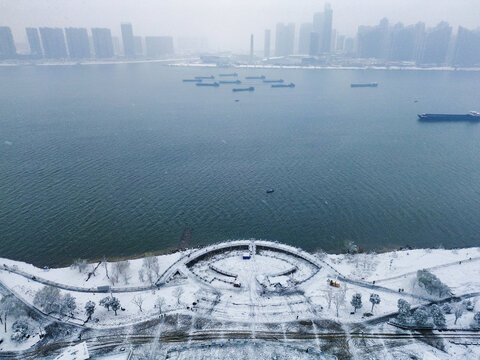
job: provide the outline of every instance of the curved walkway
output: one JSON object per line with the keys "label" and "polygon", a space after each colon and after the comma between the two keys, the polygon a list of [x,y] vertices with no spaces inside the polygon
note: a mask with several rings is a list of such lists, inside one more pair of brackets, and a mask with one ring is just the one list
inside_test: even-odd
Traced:
{"label": "curved walkway", "polygon": [[[242,246],[249,247],[254,241],[255,247],[259,246],[283,252],[289,253],[306,261],[318,269],[327,268],[334,272],[340,280],[350,284],[379,291],[383,291],[397,294],[397,291],[386,287],[371,284],[370,282],[350,279],[343,275],[332,266],[313,255],[301,249],[284,244],[268,241],[247,239],[249,240],[236,240],[210,245],[182,255],[179,259],[170,265],[153,285],[149,285],[132,287],[110,287],[107,289],[100,289],[97,287],[86,288],[64,284],[45,279],[28,273],[24,271],[5,265],[0,270],[8,271],[45,285],[53,286],[63,290],[88,293],[121,293],[145,291],[156,289],[166,284],[167,281],[176,271],[181,270],[186,271],[188,263],[204,256],[211,252]],[[425,297],[403,292],[402,295],[424,301],[432,301],[432,298]],[[315,277],[311,276],[307,281]]]}
{"label": "curved walkway", "polygon": [[255,247],[258,246],[269,248],[275,250],[289,253],[302,259],[319,269],[326,266],[330,268],[335,272],[340,275],[334,268],[318,259],[305,251],[288,245],[262,240],[255,240],[249,239],[247,240],[236,240],[210,245],[192,252],[183,256],[170,266],[159,278],[156,283],[159,285],[164,283],[168,278],[174,274],[179,267],[185,268],[187,264],[204,256],[211,252],[215,252],[221,250],[226,250],[230,248],[244,247],[248,248],[254,240]]}

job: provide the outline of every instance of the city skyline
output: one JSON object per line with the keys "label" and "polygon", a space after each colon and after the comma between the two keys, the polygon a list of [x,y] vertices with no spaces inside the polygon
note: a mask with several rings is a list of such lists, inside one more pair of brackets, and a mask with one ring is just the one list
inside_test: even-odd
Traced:
{"label": "city skyline", "polygon": [[[130,21],[135,27],[137,35],[142,36],[207,37],[213,50],[236,50],[249,48],[248,34],[253,33],[256,38],[261,38],[265,28],[274,28],[279,22],[296,24],[297,32],[301,23],[311,22],[311,15],[322,11],[327,1],[304,0],[300,3],[289,0],[274,1],[266,0],[259,4],[251,0],[247,0],[240,5],[232,0],[201,2],[187,1],[180,4],[168,0],[163,2],[145,1],[140,5],[127,0],[121,4],[108,0],[98,2],[88,1],[72,1],[66,4],[57,0],[48,0],[36,4],[19,0],[14,3],[4,0],[0,0],[0,25],[11,27],[14,38],[19,42],[26,43],[25,27],[99,27],[112,29],[112,36],[122,36],[116,24]],[[422,20],[428,26],[434,26],[441,21],[448,21],[455,31],[459,25],[472,29],[478,26],[476,14],[476,2],[472,0],[462,0],[454,3],[446,0],[424,0],[420,4],[411,0],[407,0],[398,5],[392,1],[366,0],[357,5],[345,0],[338,0],[332,3],[335,13],[332,27],[342,34],[353,36],[360,25],[374,26],[385,16],[393,23],[402,22],[410,25]],[[262,48],[262,44],[257,41],[255,50]]]}
{"label": "city skyline", "polygon": [[[405,61],[420,64],[451,64],[457,66],[474,66],[480,64],[480,53],[474,49],[480,48],[480,29],[473,30],[460,26],[456,35],[451,25],[443,21],[432,27],[426,27],[422,21],[415,24],[391,23],[385,17],[375,26],[360,25],[355,38],[346,37],[335,30],[332,25],[333,10],[327,2],[323,12],[313,13],[313,22],[301,24],[298,31],[295,23],[277,23],[274,34],[274,56],[305,55],[324,56],[328,54],[360,58],[373,58],[388,61]],[[111,36],[111,30],[107,28],[90,28],[91,37],[86,28],[58,28],[40,27],[39,29],[27,27],[25,30],[29,43],[31,58],[61,59],[84,59],[93,58],[104,59],[122,55],[127,58],[142,57],[157,58],[174,53],[174,42],[171,36],[139,36],[134,33],[132,23],[121,23],[122,41],[122,51],[118,37]],[[14,38],[9,27],[2,26],[0,30],[0,58],[17,58]],[[266,59],[270,56],[271,40],[270,29],[265,29],[263,44],[263,53]],[[259,49],[254,47],[254,34],[250,34],[250,63]]]}

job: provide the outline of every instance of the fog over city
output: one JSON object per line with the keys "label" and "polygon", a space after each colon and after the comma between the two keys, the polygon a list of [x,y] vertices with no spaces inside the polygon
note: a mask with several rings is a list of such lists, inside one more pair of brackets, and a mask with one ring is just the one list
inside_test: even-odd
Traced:
{"label": "fog over city", "polygon": [[[294,22],[297,26],[297,33],[300,23],[311,22],[314,13],[322,10],[327,1],[313,0],[246,0],[242,1],[226,0],[165,0],[125,1],[103,0],[74,0],[70,1],[56,0],[33,1],[25,0],[0,0],[0,25],[11,27],[14,36],[18,42],[26,42],[25,27],[106,27],[112,29],[112,35],[119,36],[121,22],[132,22],[136,36],[167,35],[175,37],[203,37],[208,39],[209,47],[214,50],[247,50],[249,46],[249,34],[253,33],[257,39],[262,39],[264,28],[274,29],[277,22]],[[455,32],[459,25],[472,29],[478,28],[478,0],[405,0],[401,1],[383,0],[366,0],[362,1],[340,0],[331,0],[331,5],[334,12],[333,27],[340,33],[350,36],[354,36],[359,25],[375,25],[385,16],[391,23],[402,22],[410,25],[422,20],[428,26],[434,26],[442,20],[449,22]],[[262,49],[262,41],[256,41],[255,49]]]}

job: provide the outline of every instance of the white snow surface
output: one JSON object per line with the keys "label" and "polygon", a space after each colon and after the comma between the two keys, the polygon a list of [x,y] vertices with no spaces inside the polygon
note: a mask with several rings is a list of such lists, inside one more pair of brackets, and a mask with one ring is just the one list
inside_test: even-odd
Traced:
{"label": "white snow surface", "polygon": [[[451,288],[456,296],[480,291],[480,248],[450,249],[425,249],[394,251],[378,254],[339,255],[335,254],[315,254],[320,270],[304,259],[269,250],[248,260],[241,259],[245,250],[226,251],[224,256],[215,253],[211,262],[222,270],[237,274],[242,284],[241,288],[234,288],[232,284],[220,281],[205,281],[201,276],[208,272],[215,274],[214,270],[208,268],[209,257],[188,268],[183,258],[190,251],[158,256],[161,272],[178,268],[185,277],[167,283],[158,288],[143,291],[123,292],[112,292],[118,298],[124,310],[119,310],[116,317],[113,312],[99,306],[100,300],[110,294],[61,290],[62,294],[70,293],[76,299],[77,307],[73,318],[55,316],[63,321],[83,325],[85,320],[84,307],[87,301],[94,301],[97,305],[92,319],[84,325],[95,328],[110,328],[129,325],[158,317],[160,312],[156,305],[159,297],[164,298],[163,313],[176,312],[190,314],[208,312],[210,317],[224,321],[251,324],[252,328],[269,323],[284,323],[297,320],[317,318],[339,321],[345,324],[366,321],[363,314],[371,310],[370,295],[373,291],[379,294],[381,301],[373,310],[374,317],[396,313],[398,298],[404,298],[414,306],[426,303],[409,295],[430,296],[413,283],[417,270],[427,268]],[[5,270],[2,265],[6,264],[10,268],[15,267],[36,277],[51,280],[62,284],[88,288],[109,284],[102,266],[98,268],[96,276],[85,282],[86,274],[70,268],[51,269],[46,271],[25,263],[0,258],[0,282],[12,291],[26,303],[32,305],[35,294],[44,285],[30,278]],[[293,275],[281,276],[282,282],[288,290],[284,293],[263,293],[258,279],[280,272],[293,266],[299,268]],[[479,298],[473,296],[474,312],[466,312],[454,326],[454,315],[446,315],[448,327],[468,328],[475,312],[480,311]],[[150,285],[139,280],[138,271],[142,265],[142,259],[130,260],[130,280],[128,284],[121,283],[117,286],[121,288]],[[363,281],[359,285],[340,282],[340,288],[331,287],[326,280],[338,278],[338,273],[350,279]],[[362,307],[352,314],[351,297],[358,292],[362,297]],[[327,300],[342,291],[346,297],[340,304],[337,318],[335,303]],[[7,341],[0,346],[0,350],[20,349]],[[368,287],[374,280],[377,285],[393,290],[373,290]],[[135,297],[143,299],[142,310],[132,301]],[[291,287],[296,280],[307,280]],[[405,290],[401,293],[396,291],[401,288]]]}
{"label": "white snow surface", "polygon": [[59,356],[55,357],[55,359],[53,360],[85,360],[90,358],[86,342],[83,342],[77,345],[73,346],[72,346],[63,351]]}

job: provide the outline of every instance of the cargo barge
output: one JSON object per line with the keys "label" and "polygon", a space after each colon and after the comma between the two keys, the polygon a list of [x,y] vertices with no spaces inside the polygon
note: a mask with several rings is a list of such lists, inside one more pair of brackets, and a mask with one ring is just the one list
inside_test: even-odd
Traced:
{"label": "cargo barge", "polygon": [[424,122],[455,122],[459,121],[480,122],[480,113],[475,111],[471,111],[470,113],[466,114],[434,114],[428,113],[418,114],[418,120]]}

